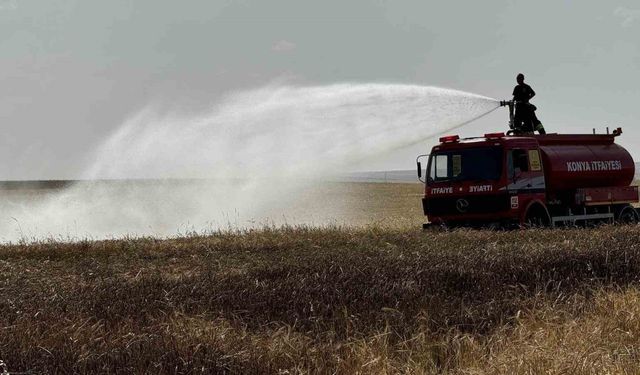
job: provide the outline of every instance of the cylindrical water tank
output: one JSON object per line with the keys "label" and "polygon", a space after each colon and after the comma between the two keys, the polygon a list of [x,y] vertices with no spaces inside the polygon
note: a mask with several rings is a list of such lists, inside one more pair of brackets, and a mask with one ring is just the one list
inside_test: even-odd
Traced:
{"label": "cylindrical water tank", "polygon": [[593,187],[616,186],[629,186],[634,179],[635,171],[635,164],[629,152],[621,146],[613,143],[613,137],[603,137],[602,142],[582,142],[578,139],[571,139],[571,137],[565,137],[554,139],[550,136],[551,140],[547,142],[540,140],[540,149],[545,173],[547,189],[560,190]]}

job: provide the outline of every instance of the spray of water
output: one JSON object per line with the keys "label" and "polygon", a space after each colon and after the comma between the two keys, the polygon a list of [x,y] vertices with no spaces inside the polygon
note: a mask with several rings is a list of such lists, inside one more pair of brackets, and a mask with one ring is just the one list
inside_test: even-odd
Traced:
{"label": "spray of water", "polygon": [[[172,114],[160,116],[154,108],[147,108],[125,122],[96,152],[95,159],[82,178],[87,180],[108,179],[155,179],[149,182],[82,184],[40,201],[20,202],[11,199],[1,204],[0,240],[15,240],[16,236],[30,238],[100,238],[125,235],[172,235],[183,231],[216,229],[228,225],[239,227],[278,221],[301,189],[313,181],[344,172],[356,163],[421,141],[464,124],[497,108],[499,103],[495,99],[453,90],[431,87],[391,84],[338,84],[327,86],[305,87],[274,85],[228,95],[207,113],[194,116]],[[306,220],[288,217],[297,222]]]}

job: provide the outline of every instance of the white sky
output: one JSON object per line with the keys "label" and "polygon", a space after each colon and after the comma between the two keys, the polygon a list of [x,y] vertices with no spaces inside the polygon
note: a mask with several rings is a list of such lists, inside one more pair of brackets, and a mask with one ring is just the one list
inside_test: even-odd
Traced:
{"label": "white sky", "polygon": [[[638,121],[640,114],[640,4],[636,1],[340,1],[262,1],[76,0],[0,0],[0,179],[75,178],[86,167],[88,155],[129,116],[149,104],[186,113],[204,111],[222,95],[230,91],[256,87],[283,78],[299,84],[326,84],[340,82],[394,82],[448,87],[508,100],[518,72],[523,72],[537,93],[538,114],[549,132],[590,132],[593,127],[622,126],[626,132],[619,140],[638,160],[640,153]],[[428,149],[429,143],[369,162],[362,169],[412,169],[415,155]],[[458,132],[465,137],[506,128],[506,113],[503,109]]]}

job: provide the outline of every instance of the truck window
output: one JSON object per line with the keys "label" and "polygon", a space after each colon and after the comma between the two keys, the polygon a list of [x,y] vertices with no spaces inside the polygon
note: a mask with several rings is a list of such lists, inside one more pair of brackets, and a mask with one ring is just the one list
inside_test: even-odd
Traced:
{"label": "truck window", "polygon": [[435,160],[435,178],[446,178],[448,175],[448,155],[436,155]]}
{"label": "truck window", "polygon": [[497,180],[501,177],[503,161],[503,147],[491,147],[463,149],[448,151],[442,151],[432,154],[430,160],[429,165],[428,182],[434,182],[454,180],[471,180],[475,181],[482,180]]}
{"label": "truck window", "polygon": [[510,155],[511,157],[509,161],[510,172],[512,172],[510,167],[514,167],[513,168],[516,173],[526,172],[529,171],[529,162],[527,152],[526,150],[519,149],[515,149],[510,151]]}

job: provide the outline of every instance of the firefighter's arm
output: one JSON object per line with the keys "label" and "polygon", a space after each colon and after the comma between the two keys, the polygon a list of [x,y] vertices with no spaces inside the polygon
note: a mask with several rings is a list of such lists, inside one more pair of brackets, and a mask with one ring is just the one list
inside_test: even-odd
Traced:
{"label": "firefighter's arm", "polygon": [[536,94],[534,90],[531,87],[530,90],[530,94],[529,99],[533,98]]}

